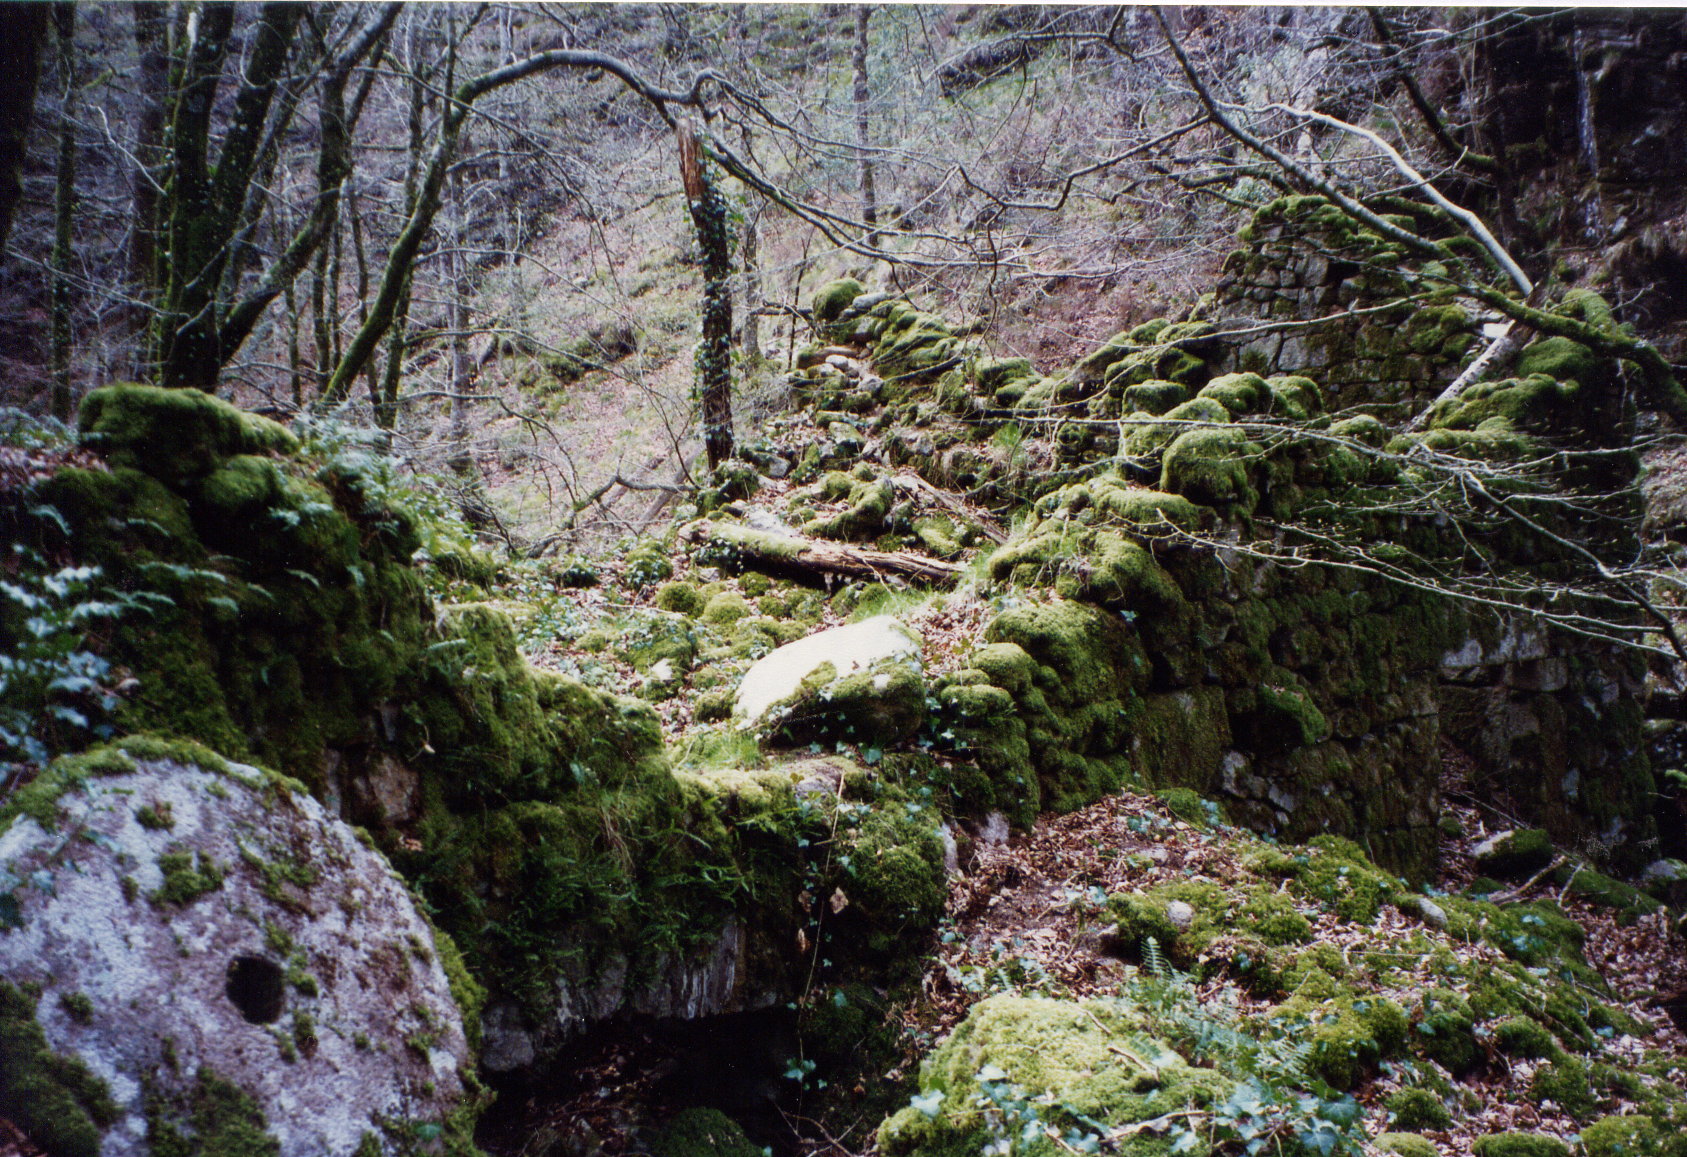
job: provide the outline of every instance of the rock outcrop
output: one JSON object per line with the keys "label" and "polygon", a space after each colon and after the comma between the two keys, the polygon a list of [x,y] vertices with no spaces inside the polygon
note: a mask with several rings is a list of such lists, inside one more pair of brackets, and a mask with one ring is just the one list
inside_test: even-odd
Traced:
{"label": "rock outcrop", "polygon": [[[1,1063],[13,1101],[2,1108],[57,1153],[122,1155],[167,1152],[307,1154],[409,1152],[416,1140],[447,1135],[463,1142],[477,1106],[470,1041],[459,1002],[473,1015],[478,993],[448,939],[436,934],[387,862],[295,783],[185,745],[141,738],[58,763],[8,803],[0,833],[0,883],[6,919],[0,925],[0,982],[10,1019]],[[35,1036],[33,1055],[18,1043]]]}

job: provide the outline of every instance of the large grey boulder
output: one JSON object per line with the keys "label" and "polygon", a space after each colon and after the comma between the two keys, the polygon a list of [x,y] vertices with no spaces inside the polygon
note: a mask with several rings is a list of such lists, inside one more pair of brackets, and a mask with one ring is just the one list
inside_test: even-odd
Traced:
{"label": "large grey boulder", "polygon": [[819,632],[776,649],[748,669],[737,692],[733,713],[736,724],[771,741],[801,744],[814,740],[843,740],[865,744],[897,742],[916,733],[926,716],[926,686],[922,671],[920,638],[893,616],[880,616],[838,628]]}
{"label": "large grey boulder", "polygon": [[56,765],[10,801],[0,833],[0,997],[11,1018],[0,1044],[19,1054],[0,1058],[0,1069],[33,1069],[36,1082],[24,1105],[2,1108],[28,1130],[70,1132],[70,1150],[112,1157],[156,1151],[309,1154],[395,1154],[442,1133],[465,1103],[464,1073],[473,1062],[446,963],[465,992],[472,986],[384,859],[291,781],[187,747],[145,739]]}

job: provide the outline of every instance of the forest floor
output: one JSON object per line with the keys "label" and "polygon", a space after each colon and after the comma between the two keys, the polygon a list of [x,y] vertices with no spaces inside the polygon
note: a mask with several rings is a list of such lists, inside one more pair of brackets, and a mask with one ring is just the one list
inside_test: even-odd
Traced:
{"label": "forest floor", "polygon": [[[1235,829],[1204,829],[1173,817],[1156,797],[1124,791],[1073,813],[1042,816],[1032,831],[999,841],[976,840],[963,872],[952,877],[947,910],[917,1001],[902,1010],[908,1052],[891,1079],[913,1075],[921,1055],[958,1025],[975,1002],[1001,990],[1078,999],[1114,994],[1140,969],[1085,897],[1135,890],[1178,879],[1234,880],[1246,874],[1238,855],[1246,843]],[[503,1123],[483,1139],[498,1157],[638,1152],[638,1125],[664,1113],[663,1084],[672,1067],[673,1040],[648,1025],[600,1037],[587,1044],[551,1089],[500,1105],[488,1115]],[[1618,1036],[1603,1042],[1603,1058],[1618,1066],[1650,1049],[1680,1058],[1675,1080],[1687,1089],[1687,945],[1663,912],[1621,925],[1610,911],[1538,882],[1519,899],[1551,899],[1587,931],[1583,955],[1608,985],[1612,1002],[1651,1030],[1648,1036]],[[1505,1057],[1491,1047],[1484,1061],[1460,1083],[1480,1109],[1456,1115],[1451,1128],[1424,1132],[1445,1157],[1468,1157],[1476,1137],[1499,1131],[1531,1131],[1567,1138],[1579,1132],[1575,1121],[1529,1091],[1536,1062]],[[1457,893],[1476,876],[1471,850],[1495,823],[1463,793],[1468,756],[1449,746],[1444,753],[1444,814],[1457,818],[1460,835],[1444,837],[1435,889]],[[813,1157],[858,1157],[872,1153],[872,1121],[862,1120],[841,1137],[818,1134],[811,1123],[786,1116],[794,1141],[785,1152]],[[1313,919],[1317,941],[1362,953],[1371,938],[1411,923],[1401,912],[1386,907],[1372,926],[1347,923],[1325,912]],[[1351,1093],[1364,1108],[1364,1134],[1373,1137],[1390,1128],[1384,1099],[1401,1086],[1397,1073],[1386,1064]],[[1243,1016],[1264,1014],[1273,1002],[1249,996],[1220,974],[1196,983],[1202,997],[1234,1007]],[[1498,955],[1488,945],[1459,948],[1461,960]]]}

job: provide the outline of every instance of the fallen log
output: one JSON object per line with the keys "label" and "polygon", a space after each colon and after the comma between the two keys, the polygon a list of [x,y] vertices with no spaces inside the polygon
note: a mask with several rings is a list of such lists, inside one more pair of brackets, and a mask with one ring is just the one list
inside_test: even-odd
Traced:
{"label": "fallen log", "polygon": [[681,529],[680,538],[690,544],[706,543],[733,556],[736,562],[744,567],[777,573],[794,573],[828,580],[840,577],[883,580],[890,577],[946,586],[955,583],[966,569],[961,565],[906,551],[889,552],[823,540],[787,536],[753,529],[738,523],[698,521]]}

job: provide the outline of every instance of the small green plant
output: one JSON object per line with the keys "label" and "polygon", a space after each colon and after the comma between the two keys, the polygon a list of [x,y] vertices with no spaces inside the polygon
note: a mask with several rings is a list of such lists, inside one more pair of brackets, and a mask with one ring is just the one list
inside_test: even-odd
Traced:
{"label": "small green plant", "polygon": [[[20,543],[13,543],[10,558],[0,564],[0,626],[12,641],[0,651],[0,761],[41,765],[61,753],[111,735],[108,717],[117,702],[111,665],[87,646],[88,635],[97,623],[114,619],[134,607],[133,599],[111,596],[100,584],[101,570],[90,566],[53,567],[40,553]],[[38,507],[32,512],[50,522],[60,518],[51,508]]]}

